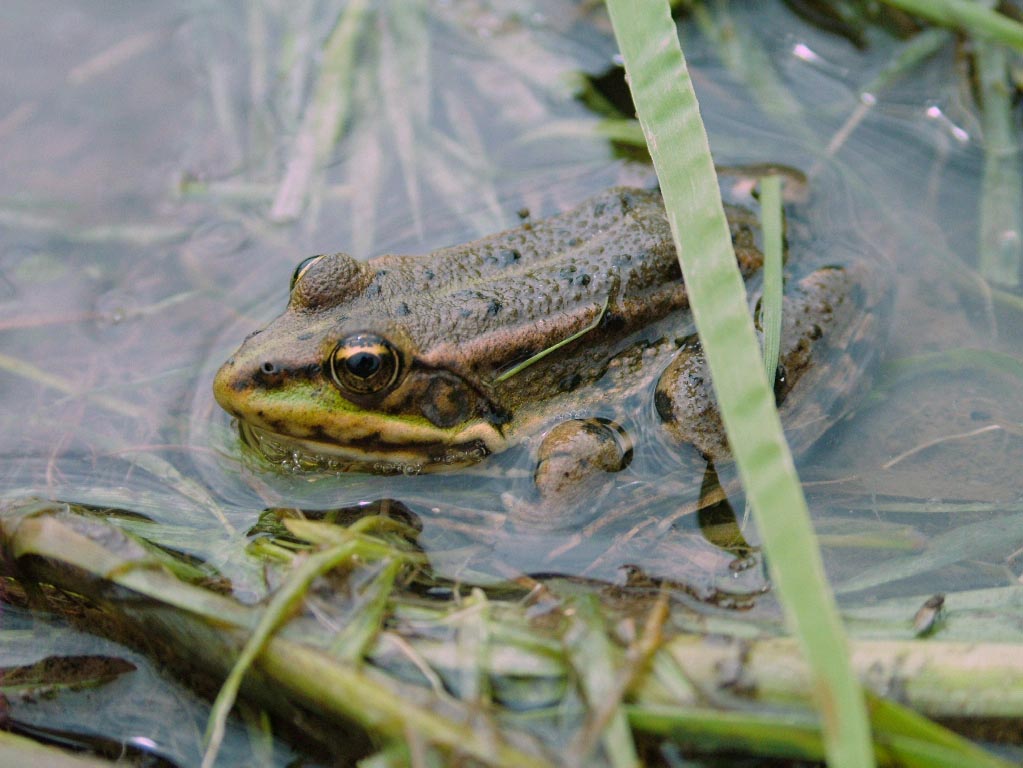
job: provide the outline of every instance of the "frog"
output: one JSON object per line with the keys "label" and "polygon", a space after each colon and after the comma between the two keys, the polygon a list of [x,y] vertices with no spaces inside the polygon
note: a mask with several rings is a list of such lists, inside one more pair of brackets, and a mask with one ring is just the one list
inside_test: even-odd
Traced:
{"label": "frog", "polygon": [[[344,253],[321,254],[302,260],[293,272],[286,311],[249,337],[214,375],[215,401],[237,420],[244,441],[273,463],[295,471],[413,474],[464,469],[518,444],[533,452],[532,493],[539,508],[579,507],[605,480],[628,467],[635,446],[629,430],[607,415],[608,405],[634,402],[637,392],[649,402],[669,444],[683,446],[711,466],[731,459],[661,196],[657,190],[613,186],[567,211],[470,242],[419,255],[387,254],[360,261]],[[805,451],[852,408],[864,388],[882,343],[884,286],[871,260],[847,246],[843,252],[787,259],[781,350],[775,383],[776,401],[794,453]],[[726,215],[737,262],[755,308],[763,260],[757,217],[748,207],[726,204]]]}

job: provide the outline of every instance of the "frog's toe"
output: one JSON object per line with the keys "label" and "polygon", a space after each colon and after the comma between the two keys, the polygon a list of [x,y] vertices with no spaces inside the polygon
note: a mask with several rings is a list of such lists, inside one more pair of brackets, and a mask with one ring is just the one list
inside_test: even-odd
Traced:
{"label": "frog's toe", "polygon": [[632,459],[632,442],[624,429],[614,422],[601,418],[571,420],[558,425],[546,435],[539,449],[534,481],[541,498],[546,500],[585,492],[593,482],[603,483],[605,474],[623,470]]}

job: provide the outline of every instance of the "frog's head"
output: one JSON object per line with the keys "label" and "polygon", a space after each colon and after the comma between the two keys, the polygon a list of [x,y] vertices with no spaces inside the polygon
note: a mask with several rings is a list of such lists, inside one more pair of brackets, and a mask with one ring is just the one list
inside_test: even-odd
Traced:
{"label": "frog's head", "polygon": [[297,468],[360,469],[382,472],[432,470],[473,463],[505,446],[501,427],[508,419],[466,368],[455,349],[424,349],[414,323],[405,323],[385,295],[384,270],[375,269],[342,253],[308,258],[294,272],[288,309],[261,331],[252,334],[218,372],[213,383],[216,401],[239,420],[244,438],[269,458]]}

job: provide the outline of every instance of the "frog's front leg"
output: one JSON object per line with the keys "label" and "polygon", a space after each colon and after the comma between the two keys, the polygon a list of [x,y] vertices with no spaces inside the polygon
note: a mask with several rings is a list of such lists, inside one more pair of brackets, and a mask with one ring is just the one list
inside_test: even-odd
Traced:
{"label": "frog's front leg", "polygon": [[[853,407],[869,382],[868,375],[884,344],[885,315],[890,294],[877,267],[861,261],[847,265],[820,268],[788,286],[784,297],[782,332],[778,371],[774,384],[777,403],[793,455],[800,455]],[[702,348],[696,336],[685,341],[676,357],[660,377],[655,394],[655,407],[670,435],[680,444],[692,444],[711,462],[728,461],[730,454]]]}
{"label": "frog's front leg", "polygon": [[545,435],[538,451],[534,482],[541,499],[547,503],[574,495],[586,495],[593,486],[604,482],[607,474],[622,470],[630,463],[633,452],[631,441],[625,430],[613,421],[604,418],[571,419],[556,426]]}
{"label": "frog's front leg", "polygon": [[505,502],[513,511],[517,524],[540,529],[571,528],[586,516],[586,510],[595,508],[600,499],[611,487],[611,474],[625,469],[631,461],[633,453],[632,440],[621,426],[606,418],[594,417],[583,419],[571,419],[556,425],[544,435],[538,447],[530,499],[505,498]]}

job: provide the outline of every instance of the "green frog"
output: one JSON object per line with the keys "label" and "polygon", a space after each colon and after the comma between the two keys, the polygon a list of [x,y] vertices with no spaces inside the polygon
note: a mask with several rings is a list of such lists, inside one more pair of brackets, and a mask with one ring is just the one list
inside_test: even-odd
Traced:
{"label": "green frog", "polygon": [[[423,256],[387,255],[360,262],[343,253],[313,256],[295,268],[286,312],[249,337],[217,373],[213,387],[218,404],[238,419],[244,439],[272,461],[293,469],[395,473],[435,472],[474,464],[515,444],[531,440],[536,459],[535,488],[543,502],[558,501],[627,466],[634,448],[629,434],[607,410],[641,392],[672,443],[692,445],[707,462],[727,462],[728,448],[694,327],[661,196],[657,191],[614,187],[557,216]],[[884,292],[870,262],[851,252],[788,275],[784,304],[784,331],[775,394],[795,452],[803,451],[851,407],[877,349],[882,326],[876,309]],[[757,218],[743,207],[725,206],[740,271],[754,293],[763,257],[756,245]]]}

